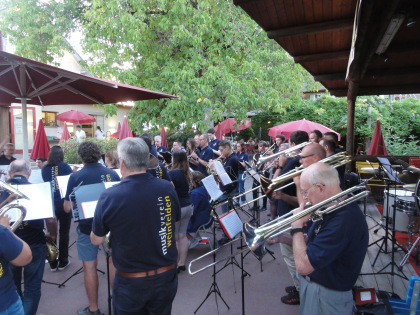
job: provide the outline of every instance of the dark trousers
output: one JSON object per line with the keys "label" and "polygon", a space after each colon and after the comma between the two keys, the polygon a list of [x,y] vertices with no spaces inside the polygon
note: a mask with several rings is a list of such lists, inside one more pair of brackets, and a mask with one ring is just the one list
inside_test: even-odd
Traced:
{"label": "dark trousers", "polygon": [[[253,193],[253,199],[255,199],[260,196],[264,194],[263,190],[260,188],[261,189],[254,190]],[[252,188],[254,188],[260,186],[260,183],[258,182],[254,179]],[[264,197],[263,200],[263,207],[266,208],[267,208],[267,197]],[[259,208],[259,200],[254,202],[254,209],[255,209]]]}
{"label": "dark trousers", "polygon": [[114,313],[117,315],[126,315],[130,314],[143,315],[171,315],[172,303],[176,295],[178,282],[177,273],[177,268],[173,269],[153,276],[137,278],[129,278],[121,276],[117,273],[114,281],[113,290],[113,299]]}
{"label": "dark trousers", "polygon": [[69,235],[72,217],[71,213],[66,213],[63,207],[63,203],[61,203],[61,207],[58,203],[56,206],[55,212],[59,225],[59,260],[62,264],[66,264],[68,261]]}

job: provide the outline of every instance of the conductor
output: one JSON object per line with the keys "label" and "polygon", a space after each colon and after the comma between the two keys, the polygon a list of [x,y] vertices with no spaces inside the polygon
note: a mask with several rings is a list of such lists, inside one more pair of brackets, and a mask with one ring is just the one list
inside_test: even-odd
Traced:
{"label": "conductor", "polygon": [[92,243],[98,245],[103,242],[107,233],[111,232],[111,243],[113,254],[113,260],[117,271],[113,287],[113,305],[115,314],[171,314],[172,303],[177,291],[177,251],[175,239],[175,224],[180,218],[180,206],[177,194],[172,184],[168,181],[156,178],[146,172],[149,159],[149,149],[144,140],[137,138],[127,138],[118,143],[118,153],[123,180],[118,184],[108,189],[101,194],[96,208],[91,236]]}

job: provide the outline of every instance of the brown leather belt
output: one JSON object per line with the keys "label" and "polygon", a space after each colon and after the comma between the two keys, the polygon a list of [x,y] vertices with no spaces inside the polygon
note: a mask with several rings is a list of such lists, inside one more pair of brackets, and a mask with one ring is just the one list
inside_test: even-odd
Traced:
{"label": "brown leather belt", "polygon": [[168,266],[160,267],[160,268],[147,271],[143,272],[132,273],[128,273],[120,271],[118,271],[118,274],[125,277],[132,278],[137,278],[150,276],[154,276],[154,275],[163,273],[172,269],[177,265],[174,262],[172,265]]}

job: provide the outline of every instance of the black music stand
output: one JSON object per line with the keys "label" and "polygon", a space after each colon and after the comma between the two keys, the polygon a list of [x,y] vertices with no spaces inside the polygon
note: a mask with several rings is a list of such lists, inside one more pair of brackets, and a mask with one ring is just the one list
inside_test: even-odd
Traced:
{"label": "black music stand", "polygon": [[[216,305],[217,303],[217,297],[218,295],[229,310],[230,308],[222,296],[220,290],[216,281],[216,264],[214,264],[213,267],[213,271],[212,278],[213,276],[213,281],[205,298],[204,299],[194,312],[195,315],[197,312],[208,298],[214,293],[215,295]],[[216,244],[216,226],[215,222],[218,222],[218,216],[215,210],[217,206],[214,202],[212,202],[213,214],[213,244]],[[216,251],[213,251],[213,263],[217,262],[216,261]]]}

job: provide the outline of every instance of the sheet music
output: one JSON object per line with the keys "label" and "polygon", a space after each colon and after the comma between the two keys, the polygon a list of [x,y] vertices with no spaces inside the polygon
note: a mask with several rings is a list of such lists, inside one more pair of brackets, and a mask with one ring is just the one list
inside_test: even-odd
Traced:
{"label": "sheet music", "polygon": [[201,180],[205,188],[210,196],[212,201],[214,201],[218,199],[219,197],[223,195],[223,192],[220,190],[218,185],[215,180],[213,175],[210,175]]}
{"label": "sheet music", "polygon": [[93,201],[83,202],[81,204],[84,219],[89,218],[93,218],[98,200]]}
{"label": "sheet music", "polygon": [[31,184],[36,184],[45,182],[44,181],[42,177],[41,170],[41,169],[35,169],[31,171],[31,174],[28,180]]}
{"label": "sheet music", "polygon": [[227,236],[231,239],[233,239],[236,235],[242,231],[242,222],[239,217],[235,210],[233,210],[222,216],[218,219]]}
{"label": "sheet music", "polygon": [[[54,217],[53,196],[50,182],[47,182],[38,184],[18,185],[11,185],[31,199],[27,200],[25,199],[20,199],[15,202],[25,207],[27,211],[24,221],[39,219],[49,218]],[[16,210],[17,216],[20,216],[20,211]]]}
{"label": "sheet music", "polygon": [[59,188],[61,198],[64,198],[66,194],[68,183],[70,176],[71,175],[68,175],[64,176],[58,176],[56,177]]}
{"label": "sheet music", "polygon": [[214,161],[213,163],[215,170],[221,181],[223,185],[226,185],[232,183],[232,181],[231,179],[225,170],[223,166],[220,162],[221,161]]}
{"label": "sheet music", "polygon": [[254,169],[250,169],[246,171],[258,182],[259,184],[260,182],[260,177]]}
{"label": "sheet music", "polygon": [[113,169],[118,175],[120,178],[121,180],[122,177],[121,170],[119,169]]}
{"label": "sheet music", "polygon": [[114,186],[115,185],[120,183],[119,181],[117,182],[104,182],[105,189],[107,189]]}
{"label": "sheet music", "polygon": [[384,169],[388,177],[393,181],[397,183],[402,184],[402,183],[399,179],[395,171],[392,169],[391,164],[387,158],[377,157],[378,161],[380,162]]}

